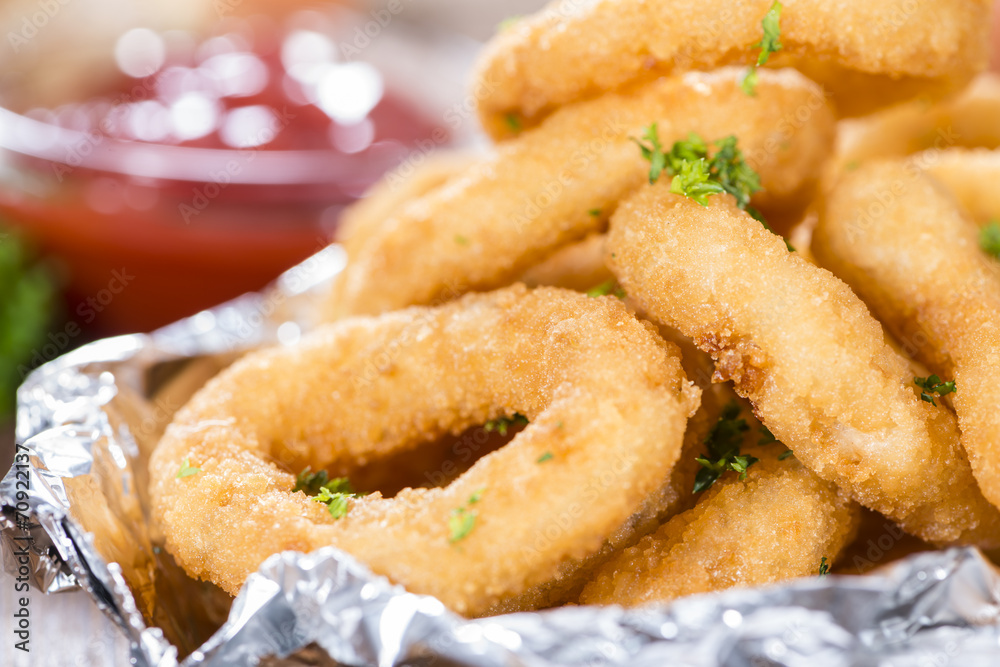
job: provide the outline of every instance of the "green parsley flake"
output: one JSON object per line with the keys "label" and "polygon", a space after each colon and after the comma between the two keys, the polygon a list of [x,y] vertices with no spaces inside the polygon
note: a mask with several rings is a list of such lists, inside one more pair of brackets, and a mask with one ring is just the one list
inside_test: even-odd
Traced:
{"label": "green parsley flake", "polygon": [[988,254],[996,258],[1000,258],[1000,223],[996,220],[992,220],[980,230],[979,242],[981,249]]}
{"label": "green parsley flake", "polygon": [[547,451],[540,456],[535,462],[540,464],[553,460],[554,456],[552,452]]}
{"label": "green parsley flake", "polygon": [[586,294],[588,297],[595,298],[603,296],[613,295],[620,299],[624,299],[626,295],[624,291],[617,282],[616,280],[611,279],[587,291]]}
{"label": "green parsley flake", "polygon": [[507,18],[501,21],[499,25],[499,31],[504,32],[512,28],[520,22],[523,17],[519,15],[515,15]]}
{"label": "green parsley flake", "polygon": [[788,449],[777,457],[779,461],[783,461],[795,455],[792,449]]}
{"label": "green parsley flake", "polygon": [[[762,189],[759,176],[746,162],[735,136],[728,136],[713,143],[716,149],[711,156],[709,146],[697,133],[690,133],[688,139],[675,142],[668,153],[664,151],[658,136],[657,126],[655,122],[643,131],[643,140],[631,138],[640,148],[643,157],[649,161],[651,166],[649,174],[650,183],[654,183],[664,171],[673,177],[670,190],[674,193],[686,196],[703,206],[708,206],[707,197],[716,194],[727,193],[733,196],[739,208],[745,211],[774,234],[760,213],[750,205],[751,196]],[[792,253],[795,248],[785,239],[786,248]]]}
{"label": "green parsley flake", "polygon": [[515,133],[519,133],[523,130],[523,126],[518,116],[512,113],[507,113],[504,118],[506,124],[509,130]]}
{"label": "green parsley flake", "polygon": [[484,427],[487,432],[497,432],[502,436],[506,436],[509,428],[516,426],[523,426],[529,423],[528,419],[523,415],[519,413],[515,413],[512,417],[503,417],[486,422]]}
{"label": "green parsley flake", "polygon": [[182,461],[182,465],[176,475],[177,480],[195,475],[201,472],[200,468],[190,466],[189,458],[186,458]]}
{"label": "green parsley flake", "polygon": [[319,488],[318,494],[311,500],[327,505],[330,515],[335,519],[340,519],[348,513],[349,507],[348,501],[352,499],[362,497],[362,494],[355,493],[352,486],[347,478],[336,478]]}
{"label": "green parsley flake", "polygon": [[478,514],[475,510],[470,510],[469,506],[477,503],[481,500],[485,487],[475,491],[470,497],[466,504],[461,507],[452,510],[448,523],[450,536],[448,541],[453,544],[467,537],[474,528]]}
{"label": "green parsley flake", "polygon": [[596,217],[600,217],[602,213],[602,209],[590,209],[588,212],[589,215],[596,218]]}
{"label": "green parsley flake", "polygon": [[825,577],[829,572],[830,568],[827,557],[822,557],[819,569],[819,577]]}
{"label": "green parsley flake", "polygon": [[741,480],[746,478],[748,468],[760,460],[752,456],[740,454],[740,447],[744,433],[748,431],[749,427],[744,419],[738,418],[742,409],[734,400],[723,409],[722,416],[712,429],[705,442],[708,452],[708,458],[700,457],[696,460],[702,467],[697,473],[693,492],[698,493],[709,488],[728,470],[739,473]]}
{"label": "green parsley flake", "polygon": [[926,378],[914,377],[914,383],[923,390],[920,396],[921,400],[932,404],[937,407],[935,399],[957,391],[956,385],[954,381],[948,382],[942,382],[940,377],[936,375],[932,375]]}
{"label": "green parsley flake", "polygon": [[742,89],[747,95],[752,96],[756,94],[757,76],[757,68],[766,64],[772,54],[783,48],[780,38],[780,16],[783,8],[780,2],[776,0],[762,20],[763,38],[752,47],[761,49],[756,62],[748,71],[742,82]]}
{"label": "green parsley flake", "polygon": [[777,439],[766,426],[760,425],[758,429],[761,435],[761,437],[757,444],[760,446],[771,444],[778,442]]}
{"label": "green parsley flake", "polygon": [[468,246],[470,242],[468,238],[464,236],[460,235],[455,235],[454,240],[457,245]]}

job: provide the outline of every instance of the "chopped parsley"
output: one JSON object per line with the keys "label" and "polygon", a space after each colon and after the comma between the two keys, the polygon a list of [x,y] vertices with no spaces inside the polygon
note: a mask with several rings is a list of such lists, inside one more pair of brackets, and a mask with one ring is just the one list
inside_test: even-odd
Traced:
{"label": "chopped parsley", "polygon": [[994,219],[980,230],[979,242],[982,250],[988,254],[996,258],[1000,258],[1000,222]]}
{"label": "chopped parsley", "polygon": [[[690,133],[688,139],[675,142],[668,153],[664,151],[657,132],[657,124],[653,123],[644,131],[642,140],[633,139],[650,165],[649,179],[652,185],[664,171],[672,177],[671,192],[689,197],[704,207],[708,205],[707,198],[715,194],[729,193],[736,200],[737,206],[763,225],[765,229],[774,233],[759,211],[749,205],[751,196],[762,189],[759,176],[747,162],[738,146],[737,137],[730,135],[713,143],[716,149],[710,156],[709,145],[697,133]],[[794,253],[794,247],[784,239],[787,249]]]}
{"label": "chopped parsley", "polygon": [[497,419],[486,422],[484,427],[487,432],[497,432],[502,436],[506,436],[509,428],[516,426],[523,426],[529,423],[528,418],[519,413],[515,413],[512,417],[501,417]]}
{"label": "chopped parsley", "polygon": [[464,246],[468,246],[470,242],[468,238],[464,236],[460,235],[455,235],[454,240],[456,244]]}
{"label": "chopped parsley", "polygon": [[740,446],[743,439],[743,434],[750,429],[745,420],[739,417],[741,410],[740,406],[734,400],[725,407],[719,420],[711,430],[705,442],[708,451],[707,458],[701,456],[696,460],[702,467],[696,475],[693,492],[698,493],[711,487],[726,471],[731,470],[740,474],[741,480],[746,478],[747,469],[759,460],[752,456],[740,454]]}
{"label": "chopped parsley", "polygon": [[181,479],[201,473],[201,468],[190,466],[190,462],[188,458],[185,458],[182,462],[181,466],[176,475],[176,479]]}
{"label": "chopped parsley", "polygon": [[469,498],[465,505],[452,510],[448,523],[450,536],[448,541],[453,544],[468,536],[474,528],[478,514],[475,510],[470,509],[470,506],[477,503],[481,500],[485,487],[475,491]]}
{"label": "chopped parsley", "polygon": [[830,568],[827,557],[822,557],[819,569],[819,577],[825,577],[829,572]]}
{"label": "chopped parsley", "polygon": [[926,378],[914,377],[914,383],[923,390],[920,395],[920,399],[937,407],[935,399],[957,391],[956,385],[954,381],[948,382],[942,382],[940,377],[936,375],[932,375]]}
{"label": "chopped parsley", "polygon": [[743,80],[742,87],[745,94],[752,96],[756,94],[757,76],[757,68],[766,64],[771,54],[781,50],[783,46],[780,40],[780,17],[783,7],[780,1],[776,0],[762,20],[763,35],[761,40],[752,46],[760,49],[756,63],[749,70]]}
{"label": "chopped parsley", "polygon": [[596,217],[600,217],[602,213],[602,209],[590,209],[588,212],[589,215],[596,218]]}
{"label": "chopped parsley", "polygon": [[540,456],[535,462],[540,464],[553,460],[554,456],[552,452],[548,451]]}
{"label": "chopped parsley", "polygon": [[293,492],[302,491],[311,496],[313,501],[326,504],[332,517],[338,519],[346,515],[349,509],[348,500],[363,496],[355,492],[348,478],[329,478],[325,469],[312,474],[311,468],[307,466],[298,476]]}
{"label": "chopped parsley", "polygon": [[779,461],[783,461],[795,455],[792,449],[788,449],[777,457]]}
{"label": "chopped parsley", "polygon": [[523,128],[521,121],[518,116],[513,113],[509,113],[504,116],[504,120],[509,130],[515,133],[520,133]]}
{"label": "chopped parsley", "polygon": [[617,282],[616,280],[611,279],[585,292],[587,296],[593,298],[604,296],[613,295],[620,299],[624,299],[626,295],[624,291]]}
{"label": "chopped parsley", "polygon": [[777,439],[766,426],[760,425],[758,429],[761,435],[761,437],[757,444],[761,446],[778,442]]}

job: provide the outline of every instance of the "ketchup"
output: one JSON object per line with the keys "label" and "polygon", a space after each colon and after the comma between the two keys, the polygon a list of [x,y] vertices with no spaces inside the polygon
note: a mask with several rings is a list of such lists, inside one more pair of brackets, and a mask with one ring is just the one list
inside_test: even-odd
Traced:
{"label": "ketchup", "polygon": [[[0,187],[0,211],[68,265],[72,290],[71,319],[81,326],[95,324],[101,334],[153,329],[263,286],[328,243],[341,210],[419,146],[446,144],[448,132],[427,120],[410,101],[390,88],[374,65],[341,58],[333,40],[318,32],[245,23],[236,30],[197,42],[188,36],[139,29],[120,37],[115,53],[120,72],[98,96],[52,109],[35,109],[24,114],[19,147],[3,151],[25,178]],[[122,274],[133,278],[114,292],[108,286]]]}

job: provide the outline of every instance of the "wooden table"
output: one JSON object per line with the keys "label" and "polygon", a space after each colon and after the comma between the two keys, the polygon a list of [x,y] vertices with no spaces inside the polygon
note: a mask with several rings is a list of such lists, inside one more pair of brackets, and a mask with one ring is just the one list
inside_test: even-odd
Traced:
{"label": "wooden table", "polygon": [[29,593],[30,628],[29,653],[14,649],[14,643],[20,640],[14,635],[14,620],[11,615],[18,608],[17,598],[26,594],[14,591],[15,581],[8,574],[0,574],[0,664],[4,667],[130,667],[128,643],[121,631],[99,611],[94,603],[82,591],[48,596],[35,590]]}

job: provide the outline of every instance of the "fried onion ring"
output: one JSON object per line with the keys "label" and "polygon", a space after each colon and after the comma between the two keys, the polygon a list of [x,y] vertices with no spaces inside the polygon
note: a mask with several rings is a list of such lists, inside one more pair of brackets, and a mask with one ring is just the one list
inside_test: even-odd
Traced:
{"label": "fried onion ring", "polygon": [[794,458],[778,460],[786,448],[779,444],[745,450],[761,460],[748,468],[746,481],[731,473],[718,480],[691,509],[671,519],[658,530],[604,565],[581,593],[580,604],[616,604],[628,607],[735,587],[757,586],[817,574],[824,556],[831,564],[853,538],[860,520],[860,508],[834,485],[819,478]]}
{"label": "fried onion ring", "polygon": [[[556,0],[547,8],[498,34],[485,50],[478,67],[475,89],[479,93],[482,126],[494,137],[511,136],[512,128],[532,126],[561,106],[667,74],[737,63],[747,65],[755,62],[762,33],[761,23],[773,0],[683,2],[666,0],[597,0],[577,4]],[[780,24],[783,48],[772,61],[777,65],[794,65],[833,92],[840,112],[855,115],[920,94],[941,94],[959,89],[987,65],[991,0],[912,1],[904,10],[898,4],[857,0],[832,3],[827,0],[790,0],[784,3]]]}
{"label": "fried onion ring", "polygon": [[740,210],[729,195],[712,196],[707,207],[669,191],[669,183],[661,181],[622,203],[612,219],[608,238],[609,264],[628,294],[650,318],[681,330],[715,358],[718,380],[732,380],[738,393],[751,401],[759,419],[815,473],[850,493],[855,500],[890,517],[909,532],[934,543],[966,542],[988,546],[1000,543],[1000,513],[980,493],[960,442],[955,416],[948,410],[920,401],[909,364],[885,343],[882,329],[858,297],[836,277],[787,251],[784,242]]}
{"label": "fried onion ring", "polygon": [[[886,325],[903,341],[910,341],[916,357],[942,378],[955,380],[957,390],[953,397],[964,445],[980,487],[987,498],[1000,507],[1000,363],[1000,264],[979,249],[979,227],[962,213],[956,201],[933,179],[901,161],[870,163],[845,176],[830,195],[813,241],[818,258],[858,292]],[[994,181],[986,187],[995,190]]]}
{"label": "fried onion ring", "polygon": [[[629,94],[613,95],[559,111],[540,127],[498,148],[496,156],[430,196],[414,202],[383,226],[358,252],[350,253],[347,268],[336,280],[329,301],[329,318],[383,312],[401,307],[441,302],[468,291],[493,289],[510,283],[558,249],[602,229],[618,201],[643,183],[650,167],[630,138],[641,136],[643,128],[657,121],[664,146],[696,132],[710,141],[735,134],[748,161],[759,173],[765,191],[754,200],[758,205],[795,199],[810,191],[833,142],[834,120],[819,88],[793,70],[760,73],[757,97],[749,98],[740,90],[740,70],[730,69],[706,74],[694,73],[655,82]],[[796,109],[809,111],[806,120],[796,120]]]}
{"label": "fried onion ring", "polygon": [[[295,345],[249,354],[208,383],[176,416],[150,460],[152,503],[169,550],[190,575],[211,580],[233,594],[266,557],[285,550],[308,551],[332,544],[414,592],[433,595],[458,613],[474,615],[557,575],[563,562],[589,557],[664,481],[678,457],[688,416],[698,407],[698,390],[685,379],[675,350],[612,297],[594,299],[564,290],[516,286],[493,293],[469,296],[437,309],[415,308],[374,318],[352,319],[322,327]],[[516,411],[531,421],[507,446],[482,458],[447,487],[407,489],[389,500],[374,494],[351,501],[347,515],[335,521],[325,507],[292,490],[296,478],[281,469],[309,466],[348,476],[352,468]],[[474,527],[459,542],[449,532],[449,517],[476,498]],[[179,479],[175,474],[184,463],[199,472]]]}

